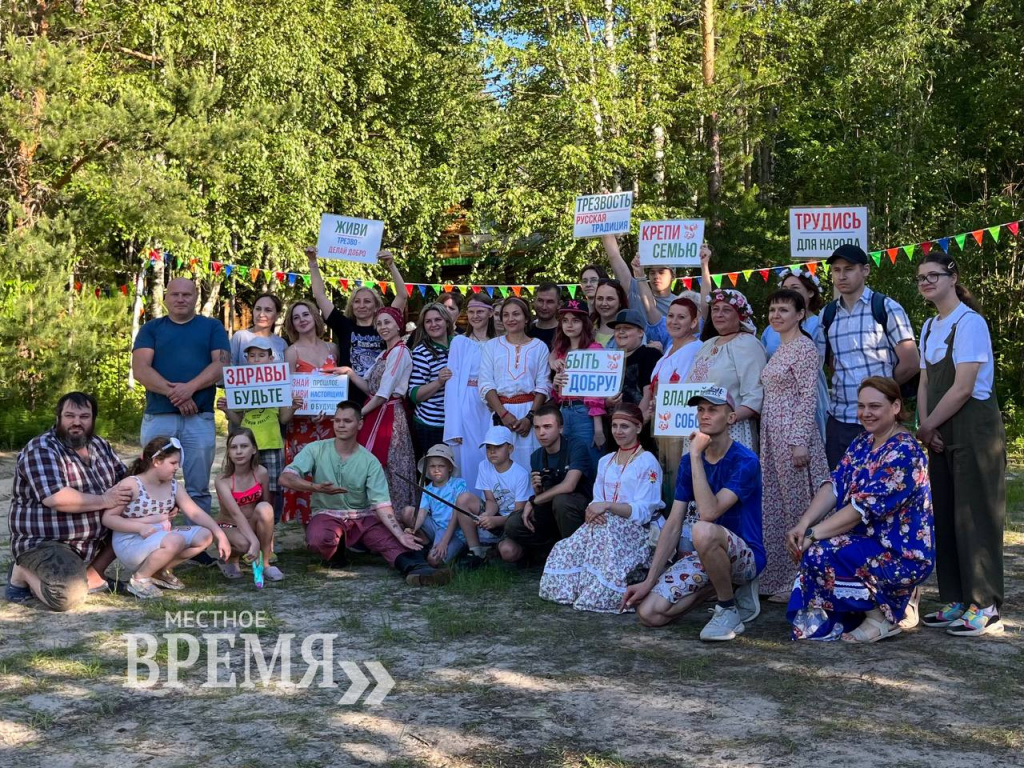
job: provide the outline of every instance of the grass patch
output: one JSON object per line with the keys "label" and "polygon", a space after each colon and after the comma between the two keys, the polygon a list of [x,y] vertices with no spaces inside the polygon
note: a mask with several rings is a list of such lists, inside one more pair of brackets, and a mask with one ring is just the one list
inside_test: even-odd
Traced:
{"label": "grass patch", "polygon": [[95,650],[83,643],[71,646],[46,650],[24,651],[6,657],[0,661],[0,674],[9,675],[46,676],[80,680],[100,678],[110,669],[110,665],[96,655]]}
{"label": "grass patch", "polygon": [[431,637],[436,640],[461,638],[469,636],[491,633],[494,629],[494,622],[481,611],[461,604],[453,605],[441,602],[437,602],[425,607],[423,614],[427,621],[428,631]]}

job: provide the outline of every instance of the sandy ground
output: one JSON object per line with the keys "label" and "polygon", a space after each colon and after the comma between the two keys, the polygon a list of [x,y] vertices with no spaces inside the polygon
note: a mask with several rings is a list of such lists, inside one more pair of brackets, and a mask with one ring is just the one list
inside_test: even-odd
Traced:
{"label": "sandy ground", "polygon": [[[180,568],[189,589],[152,602],[113,596],[92,598],[84,610],[70,615],[51,614],[36,603],[0,607],[0,766],[249,766],[694,766],[1006,766],[1023,764],[1024,638],[1017,608],[1024,598],[1024,535],[1007,535],[1007,633],[975,642],[921,629],[874,646],[798,645],[789,641],[782,606],[769,605],[738,641],[717,645],[701,644],[696,637],[707,616],[701,610],[665,631],[642,630],[632,617],[582,614],[537,599],[538,571],[489,568],[436,590],[413,590],[371,558],[361,558],[345,571],[325,571],[302,550],[299,528],[283,527],[281,565],[288,578],[257,592],[248,580],[226,582],[215,569]],[[333,661],[380,661],[398,684],[380,706],[339,706],[348,681],[335,664],[338,688],[209,687],[205,651],[175,689],[163,681],[147,690],[126,686],[128,635],[203,631],[167,628],[166,613],[181,610],[263,611],[268,624],[257,637],[269,649],[282,634],[295,634],[291,677],[297,681],[307,669],[297,646],[314,633],[334,633]],[[220,667],[219,680],[244,677],[245,655],[222,644],[231,668]],[[0,453],[0,508],[8,508],[13,455]],[[0,532],[0,562],[6,575],[9,547],[5,514]],[[933,583],[925,594],[929,605],[937,599]],[[163,645],[155,658],[167,663]]]}

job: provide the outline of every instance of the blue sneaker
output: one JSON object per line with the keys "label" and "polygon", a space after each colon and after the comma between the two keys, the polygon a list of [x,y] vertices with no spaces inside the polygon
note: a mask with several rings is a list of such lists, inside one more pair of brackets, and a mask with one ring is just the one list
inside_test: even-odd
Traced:
{"label": "blue sneaker", "polygon": [[8,573],[5,591],[5,597],[8,602],[19,603],[23,603],[33,598],[33,594],[29,588],[14,585],[11,581],[14,565],[12,561]]}
{"label": "blue sneaker", "polygon": [[1004,626],[998,613],[994,612],[990,614],[972,604],[962,616],[947,628],[947,633],[954,636],[974,637],[983,635],[1000,633],[1004,631]]}
{"label": "blue sneaker", "polygon": [[961,618],[965,611],[965,606],[961,603],[955,602],[944,605],[938,610],[922,617],[922,623],[925,627],[938,628],[943,628],[948,627]]}

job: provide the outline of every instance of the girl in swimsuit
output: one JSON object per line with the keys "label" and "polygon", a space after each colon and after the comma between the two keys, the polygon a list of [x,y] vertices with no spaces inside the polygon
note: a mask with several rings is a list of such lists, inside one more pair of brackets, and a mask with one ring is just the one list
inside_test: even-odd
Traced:
{"label": "girl in swimsuit", "polygon": [[238,562],[241,555],[254,561],[262,551],[265,578],[274,581],[281,581],[285,576],[278,567],[269,564],[274,538],[274,514],[270,499],[268,471],[260,463],[254,435],[249,429],[241,428],[228,435],[223,471],[215,484],[221,512],[219,524],[231,546],[230,558],[218,564],[226,577],[236,579],[242,575]]}

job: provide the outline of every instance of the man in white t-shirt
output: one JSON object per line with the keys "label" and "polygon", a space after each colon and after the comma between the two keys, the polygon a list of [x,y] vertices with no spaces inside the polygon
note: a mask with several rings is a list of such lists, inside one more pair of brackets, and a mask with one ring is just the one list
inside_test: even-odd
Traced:
{"label": "man in white t-shirt", "polygon": [[472,555],[481,559],[485,557],[489,546],[496,544],[503,559],[510,561],[519,558],[518,546],[503,546],[504,528],[507,517],[514,511],[521,511],[532,494],[530,479],[528,470],[512,461],[513,435],[506,426],[493,426],[488,429],[481,445],[485,449],[487,458],[479,464],[477,479],[477,490],[482,492],[483,497],[468,491],[459,496],[457,505],[480,518],[476,522],[464,515],[460,515],[460,525],[465,535]]}

